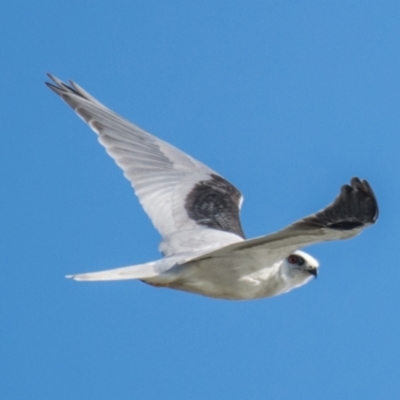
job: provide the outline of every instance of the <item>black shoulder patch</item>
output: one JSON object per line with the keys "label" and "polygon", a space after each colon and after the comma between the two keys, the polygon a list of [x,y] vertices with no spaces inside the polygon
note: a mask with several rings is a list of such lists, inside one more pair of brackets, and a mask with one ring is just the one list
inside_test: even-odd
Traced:
{"label": "black shoulder patch", "polygon": [[378,217],[378,205],[374,193],[366,180],[361,181],[359,178],[353,178],[350,185],[343,186],[339,195],[332,204],[319,212],[309,217],[304,218],[301,222],[314,227],[323,227],[338,230],[350,230],[374,223]]}
{"label": "black shoulder patch", "polygon": [[198,224],[219,230],[236,234],[243,238],[245,238],[241,225],[239,215],[239,205],[241,197],[241,193],[230,183],[218,175],[212,174],[210,177],[211,179],[198,182],[187,196],[185,202],[185,207],[189,217]]}

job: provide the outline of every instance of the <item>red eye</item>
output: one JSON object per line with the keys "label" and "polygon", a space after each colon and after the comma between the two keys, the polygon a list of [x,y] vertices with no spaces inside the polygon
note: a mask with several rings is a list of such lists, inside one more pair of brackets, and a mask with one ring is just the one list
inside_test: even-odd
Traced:
{"label": "red eye", "polygon": [[287,259],[290,264],[304,265],[304,259],[301,257],[291,254]]}

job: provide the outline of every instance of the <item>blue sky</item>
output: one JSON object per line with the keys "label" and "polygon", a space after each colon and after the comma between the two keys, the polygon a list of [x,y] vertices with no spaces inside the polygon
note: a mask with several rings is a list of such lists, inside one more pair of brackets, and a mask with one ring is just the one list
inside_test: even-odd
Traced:
{"label": "blue sky", "polygon": [[[1,197],[0,230],[1,249],[0,310],[0,399],[394,399],[400,397],[399,246],[400,48],[400,3],[388,1],[188,1],[18,1],[4,3],[0,17],[1,151],[0,164]],[[219,301],[165,289],[156,289],[138,282],[78,283],[65,279],[64,275],[145,262],[160,257],[157,248],[160,239],[119,170],[97,142],[94,134],[43,84],[46,71],[78,83],[114,110],[209,165],[237,186],[245,196],[241,220],[248,238],[272,232],[329,204],[352,175],[368,179],[376,193],[382,213],[377,224],[353,240],[323,244],[307,250],[321,262],[320,277],[303,288],[277,298],[246,302]]]}

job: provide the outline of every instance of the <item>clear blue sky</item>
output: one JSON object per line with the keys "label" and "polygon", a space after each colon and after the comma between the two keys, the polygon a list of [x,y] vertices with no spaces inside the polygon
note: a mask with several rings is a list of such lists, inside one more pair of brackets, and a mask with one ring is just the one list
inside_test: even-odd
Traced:
{"label": "clear blue sky", "polygon": [[[396,399],[400,397],[399,249],[400,203],[400,3],[393,1],[76,1],[17,1],[4,2],[0,15],[1,199],[0,228],[0,398],[5,400],[36,399],[231,399]],[[329,204],[352,175],[368,179],[375,190],[382,214],[377,224],[353,240],[323,244],[307,250],[321,262],[320,277],[303,288],[277,298],[247,302],[218,301],[176,291],[152,288],[139,282],[79,283],[65,279],[64,275],[145,262],[160,257],[157,248],[160,239],[119,170],[97,142],[94,134],[43,84],[46,72],[75,81],[116,111],[212,167],[237,186],[246,196],[241,217],[248,238],[269,233]]]}

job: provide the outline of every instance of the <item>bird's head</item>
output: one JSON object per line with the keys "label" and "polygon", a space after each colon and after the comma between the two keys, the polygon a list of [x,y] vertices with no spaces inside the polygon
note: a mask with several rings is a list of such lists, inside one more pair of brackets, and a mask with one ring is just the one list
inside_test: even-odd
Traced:
{"label": "bird's head", "polygon": [[298,286],[302,285],[308,282],[312,277],[316,278],[318,274],[319,262],[314,258],[308,254],[302,251],[298,250],[289,255],[284,261],[283,268],[284,273],[290,280],[295,280]]}

